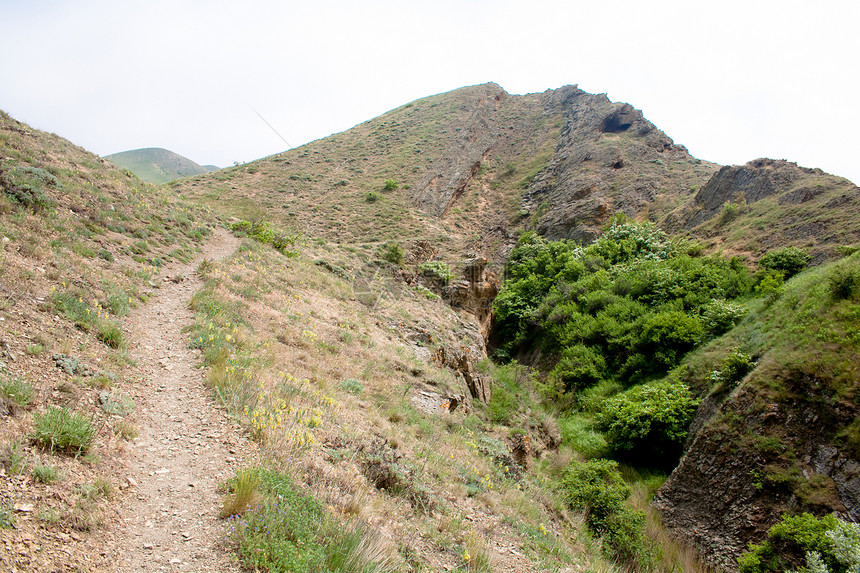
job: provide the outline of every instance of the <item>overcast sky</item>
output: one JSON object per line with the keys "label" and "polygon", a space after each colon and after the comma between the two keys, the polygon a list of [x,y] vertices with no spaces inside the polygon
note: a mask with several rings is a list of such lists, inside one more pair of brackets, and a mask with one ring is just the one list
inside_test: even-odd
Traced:
{"label": "overcast sky", "polygon": [[643,1],[407,1],[117,0],[0,0],[0,108],[34,127],[54,132],[100,155],[144,147],[165,147],[202,164],[225,166],[283,151],[288,146],[260,119],[255,110],[293,147],[338,132],[413,100],[468,85],[494,81],[513,94],[539,92],[569,84],[631,104],[695,156],[724,164],[739,164],[760,157],[788,159],[860,182],[860,4],[854,0],[744,0],[655,2]]}

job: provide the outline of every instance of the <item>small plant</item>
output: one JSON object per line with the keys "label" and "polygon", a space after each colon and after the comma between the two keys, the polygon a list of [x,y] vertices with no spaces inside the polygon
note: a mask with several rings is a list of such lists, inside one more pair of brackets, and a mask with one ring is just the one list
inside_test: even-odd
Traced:
{"label": "small plant", "polygon": [[368,192],[365,196],[364,200],[368,203],[374,203],[378,201],[380,197],[378,193],[374,192]]}
{"label": "small plant", "polygon": [[405,254],[404,249],[397,242],[388,242],[380,247],[380,255],[382,259],[391,263],[398,265],[403,262]]}
{"label": "small plant", "polygon": [[732,388],[738,385],[745,375],[755,367],[755,363],[749,355],[735,348],[731,352],[723,361],[720,369],[712,371],[710,377],[711,381],[725,387]]}
{"label": "small plant", "polygon": [[392,191],[398,189],[399,185],[397,181],[392,179],[387,179],[384,183],[383,189],[386,191]]}
{"label": "small plant", "polygon": [[419,270],[425,277],[440,280],[444,283],[449,282],[453,277],[453,275],[448,264],[442,261],[429,261],[419,265]]}
{"label": "small plant", "polygon": [[38,356],[42,354],[45,349],[43,345],[38,343],[34,343],[26,346],[25,351],[28,355],[34,356]]}
{"label": "small plant", "polygon": [[828,278],[828,282],[832,298],[836,300],[846,300],[852,298],[860,286],[860,273],[854,269],[842,267],[836,269]]}
{"label": "small plant", "polygon": [[22,446],[21,442],[16,440],[7,444],[0,453],[0,459],[7,470],[10,474],[15,475],[22,473],[24,469],[26,460],[25,456],[22,451]]}
{"label": "small plant", "polygon": [[364,392],[364,388],[363,384],[359,381],[353,378],[349,378],[344,380],[340,383],[340,388],[354,395],[359,395]]}
{"label": "small plant", "polygon": [[759,267],[769,271],[782,273],[786,280],[798,273],[806,267],[811,259],[811,256],[803,250],[792,246],[788,246],[770,251],[760,258],[758,262]]}
{"label": "small plant", "polygon": [[111,348],[119,348],[123,342],[123,334],[118,324],[112,321],[103,321],[99,323],[96,338]]}
{"label": "small plant", "polygon": [[92,426],[90,420],[76,415],[65,408],[52,407],[35,417],[35,427],[31,437],[37,443],[51,450],[69,454],[81,454],[87,451],[95,435],[95,431]]}
{"label": "small plant", "polygon": [[0,502],[0,528],[6,529],[10,529],[14,527],[15,523],[15,519],[14,512],[13,508],[6,502]]}
{"label": "small plant", "polygon": [[58,474],[55,468],[51,466],[41,465],[35,465],[32,470],[32,475],[35,480],[45,484],[50,484],[58,480]]}
{"label": "small plant", "polygon": [[773,303],[779,298],[782,293],[784,280],[784,276],[782,272],[775,271],[771,271],[764,276],[755,287],[755,291],[769,303]]}
{"label": "small plant", "polygon": [[13,376],[7,376],[0,384],[0,402],[5,401],[21,408],[26,408],[33,402],[34,394],[34,390],[31,384],[25,380],[21,378]]}
{"label": "small plant", "polygon": [[139,434],[138,428],[131,423],[125,420],[122,420],[114,426],[113,431],[115,435],[127,441],[135,439]]}
{"label": "small plant", "polygon": [[230,495],[224,500],[224,504],[220,513],[220,517],[225,518],[232,516],[243,514],[249,509],[258,505],[262,501],[262,496],[260,490],[260,475],[253,467],[238,471],[235,477],[229,483]]}

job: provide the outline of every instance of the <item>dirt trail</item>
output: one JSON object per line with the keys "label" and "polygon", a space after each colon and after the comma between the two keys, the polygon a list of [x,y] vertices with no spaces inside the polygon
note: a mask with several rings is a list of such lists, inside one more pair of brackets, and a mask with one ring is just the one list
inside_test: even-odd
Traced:
{"label": "dirt trail", "polygon": [[188,348],[187,334],[180,331],[194,319],[188,305],[191,295],[202,285],[194,272],[201,259],[221,260],[234,252],[240,242],[224,230],[219,230],[205,247],[202,254],[190,264],[168,268],[164,275],[173,280],[165,280],[152,301],[135,311],[127,322],[129,351],[143,377],[137,420],[141,434],[133,443],[128,472],[130,491],[121,505],[120,531],[116,532],[119,571],[221,572],[239,571],[239,567],[218,545],[223,535],[223,526],[218,520],[220,497],[216,490],[219,483],[231,476],[236,465],[242,463],[241,454],[251,451],[235,425],[218,408],[204,385],[205,372],[194,367],[199,363],[199,353]]}

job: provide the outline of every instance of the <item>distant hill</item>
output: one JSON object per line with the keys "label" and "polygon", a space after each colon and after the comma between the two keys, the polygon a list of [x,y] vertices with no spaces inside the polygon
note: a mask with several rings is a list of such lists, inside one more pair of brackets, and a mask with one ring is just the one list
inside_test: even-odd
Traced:
{"label": "distant hill", "polygon": [[165,183],[180,178],[203,174],[219,169],[212,165],[202,166],[187,158],[163,148],[142,148],[108,155],[104,157],[120,167],[128,169],[140,178],[145,181],[157,184]]}

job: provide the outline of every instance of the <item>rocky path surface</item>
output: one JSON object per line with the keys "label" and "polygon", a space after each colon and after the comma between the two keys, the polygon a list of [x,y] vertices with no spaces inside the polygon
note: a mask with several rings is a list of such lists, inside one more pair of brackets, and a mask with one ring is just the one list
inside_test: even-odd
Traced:
{"label": "rocky path surface", "polygon": [[140,432],[132,447],[127,480],[130,489],[121,506],[120,530],[116,532],[119,558],[117,565],[119,571],[188,572],[239,571],[239,567],[219,545],[224,533],[218,518],[221,500],[216,487],[234,474],[235,465],[242,463],[241,455],[251,450],[234,423],[219,409],[204,385],[205,372],[195,367],[200,361],[199,353],[188,348],[188,335],[181,330],[192,322],[193,315],[188,306],[191,296],[202,285],[195,272],[200,260],[216,261],[233,254],[239,241],[225,231],[218,230],[195,262],[166,269],[164,282],[153,300],[133,313],[127,323],[129,350],[143,377],[137,420]]}

